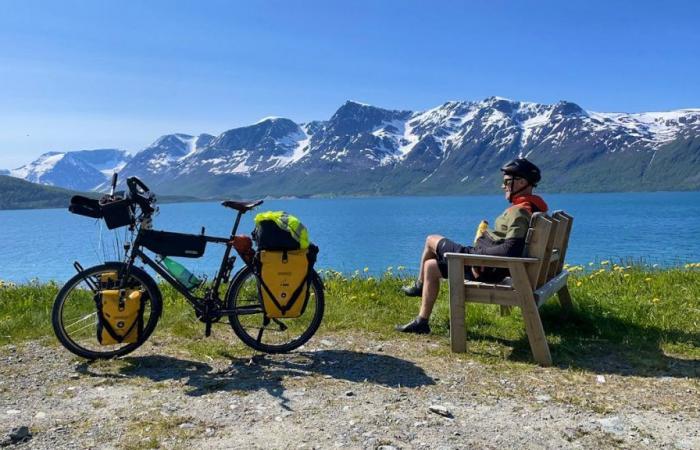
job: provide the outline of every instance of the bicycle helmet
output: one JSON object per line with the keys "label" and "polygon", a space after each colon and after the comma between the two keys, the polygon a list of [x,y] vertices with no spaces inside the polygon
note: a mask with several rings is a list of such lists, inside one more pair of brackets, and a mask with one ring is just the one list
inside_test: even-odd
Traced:
{"label": "bicycle helmet", "polygon": [[506,163],[500,170],[505,174],[507,174],[527,180],[530,185],[535,186],[541,179],[540,169],[531,162],[524,158],[519,158]]}

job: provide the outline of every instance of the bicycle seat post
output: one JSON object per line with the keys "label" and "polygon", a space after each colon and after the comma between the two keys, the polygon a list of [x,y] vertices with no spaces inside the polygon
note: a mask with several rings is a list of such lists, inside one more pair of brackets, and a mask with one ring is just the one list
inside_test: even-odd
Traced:
{"label": "bicycle seat post", "polygon": [[233,238],[236,234],[241,218],[244,213],[243,211],[238,211],[233,228],[231,234],[231,238]]}

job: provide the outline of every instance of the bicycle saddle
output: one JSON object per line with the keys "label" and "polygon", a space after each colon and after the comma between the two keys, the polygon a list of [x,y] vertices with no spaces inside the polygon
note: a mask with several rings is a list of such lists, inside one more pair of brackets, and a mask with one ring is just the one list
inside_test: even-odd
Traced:
{"label": "bicycle saddle", "polygon": [[225,207],[231,208],[241,212],[246,212],[258,206],[263,203],[263,200],[251,201],[244,201],[242,202],[230,200],[227,200],[220,203]]}

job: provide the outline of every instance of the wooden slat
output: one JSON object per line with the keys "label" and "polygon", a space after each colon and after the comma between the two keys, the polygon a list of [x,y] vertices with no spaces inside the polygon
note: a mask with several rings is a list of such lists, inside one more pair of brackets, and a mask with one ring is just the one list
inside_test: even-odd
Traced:
{"label": "wooden slat", "polygon": [[560,255],[560,264],[558,268],[557,273],[563,269],[565,258],[567,252],[568,244],[573,223],[573,216],[570,215],[563,211],[559,210],[554,212],[553,216],[557,218],[558,220],[566,222],[565,231],[562,245],[558,247]]}
{"label": "wooden slat", "polygon": [[548,276],[550,269],[550,263],[554,246],[554,242],[560,223],[557,219],[550,218],[552,225],[548,236],[544,254],[542,258],[542,264],[537,278],[537,282],[533,285],[534,288],[538,288],[543,285],[549,280]]}
{"label": "wooden slat", "polygon": [[540,261],[536,263],[530,264],[527,267],[528,278],[531,285],[535,286],[537,282],[542,265],[541,261],[545,254],[552,225],[552,221],[543,213],[536,213],[532,215],[531,224],[530,241],[527,246],[527,257],[536,258]]}
{"label": "wooden slat", "polygon": [[509,291],[485,290],[476,290],[472,289],[465,291],[465,297],[467,302],[508,306],[520,306],[520,302],[518,294],[513,290]]}
{"label": "wooden slat", "polygon": [[534,291],[534,295],[537,302],[537,307],[541,306],[547,299],[559,291],[562,287],[566,285],[567,280],[569,273],[565,270],[536,290]]}
{"label": "wooden slat", "polygon": [[450,332],[451,348],[453,352],[461,353],[466,352],[466,330],[465,315],[466,311],[464,279],[464,265],[458,258],[448,258],[448,273],[449,287],[450,309]]}
{"label": "wooden slat", "polygon": [[472,254],[446,253],[445,256],[449,265],[449,261],[453,260],[463,265],[491,267],[508,268],[510,263],[526,263],[530,264],[537,263],[539,260],[535,258],[521,257],[510,257]]}

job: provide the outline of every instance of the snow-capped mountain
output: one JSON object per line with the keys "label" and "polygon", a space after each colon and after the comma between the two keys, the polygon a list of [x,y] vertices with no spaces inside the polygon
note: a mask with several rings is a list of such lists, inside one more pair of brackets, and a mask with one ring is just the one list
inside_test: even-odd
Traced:
{"label": "snow-capped mountain", "polygon": [[112,149],[96,149],[65,152],[49,152],[42,155],[36,160],[31,163],[10,171],[10,175],[32,182],[78,190],[91,190],[103,183],[115,171],[119,171],[126,165],[130,158],[129,154],[122,150]]}
{"label": "snow-capped mountain", "polygon": [[[137,175],[161,193],[220,197],[262,195],[441,194],[496,192],[500,176],[499,169],[507,160],[526,155],[543,169],[542,188],[553,191],[657,190],[662,189],[700,189],[700,108],[654,113],[606,113],[586,111],[574,103],[565,101],[549,104],[514,101],[498,97],[491,97],[480,101],[466,102],[452,101],[428,110],[416,112],[384,109],[352,101],[341,106],[329,120],[298,124],[286,118],[266,118],[252,125],[226,131],[218,136],[173,134],[164,136],[134,156],[121,170],[122,177]],[[48,154],[33,163],[38,171],[65,158],[64,154]],[[76,165],[72,170],[81,174],[82,166]]]}

